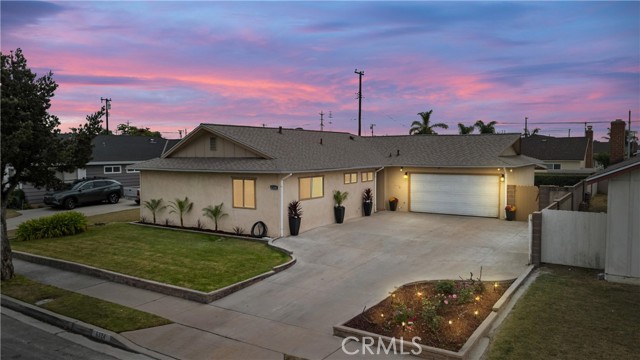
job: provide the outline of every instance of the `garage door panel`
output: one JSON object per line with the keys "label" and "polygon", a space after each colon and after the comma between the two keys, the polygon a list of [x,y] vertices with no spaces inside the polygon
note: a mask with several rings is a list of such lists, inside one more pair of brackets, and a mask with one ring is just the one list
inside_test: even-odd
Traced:
{"label": "garage door panel", "polygon": [[497,176],[487,175],[453,175],[431,174],[412,174],[410,182],[411,211],[491,217],[498,217],[499,189],[499,181]]}

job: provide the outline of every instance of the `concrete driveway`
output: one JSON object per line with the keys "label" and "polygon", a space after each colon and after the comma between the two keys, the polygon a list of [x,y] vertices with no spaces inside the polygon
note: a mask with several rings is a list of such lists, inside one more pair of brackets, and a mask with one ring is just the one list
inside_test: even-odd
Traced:
{"label": "concrete driveway", "polygon": [[[348,359],[341,349],[342,339],[332,336],[332,326],[347,320],[380,301],[397,286],[417,280],[467,278],[472,271],[477,277],[482,265],[484,280],[515,279],[526,267],[528,260],[527,223],[493,219],[412,213],[382,212],[369,217],[314,229],[298,236],[279,239],[277,244],[294,252],[299,261],[291,268],[209,305],[199,305],[178,299],[165,297],[142,304],[136,308],[165,316],[177,324],[126,333],[127,337],[139,344],[181,358],[209,358],[196,356],[189,344],[203,347],[196,353],[211,356],[229,345],[229,340],[269,352],[284,353],[310,359]],[[237,348],[230,348],[224,354],[232,354]]]}

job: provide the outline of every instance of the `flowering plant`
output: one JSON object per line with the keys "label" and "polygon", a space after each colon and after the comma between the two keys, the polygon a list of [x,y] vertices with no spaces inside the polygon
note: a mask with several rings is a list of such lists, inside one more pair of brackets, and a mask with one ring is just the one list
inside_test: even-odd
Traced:
{"label": "flowering plant", "polygon": [[398,202],[398,198],[392,196],[392,197],[389,198],[389,201],[392,202]]}
{"label": "flowering plant", "polygon": [[516,210],[516,206],[514,205],[506,205],[505,210],[508,212],[515,212]]}

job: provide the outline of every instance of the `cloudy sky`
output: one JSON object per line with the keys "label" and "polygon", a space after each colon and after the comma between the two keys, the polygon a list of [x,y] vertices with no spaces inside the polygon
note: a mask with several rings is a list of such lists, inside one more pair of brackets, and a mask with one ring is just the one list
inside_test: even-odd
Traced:
{"label": "cloudy sky", "polygon": [[408,133],[411,121],[418,120],[417,112],[433,109],[432,121],[449,123],[450,129],[440,133],[456,133],[459,122],[469,125],[479,119],[498,122],[497,131],[521,132],[527,116],[531,127],[551,136],[584,135],[584,122],[592,123],[598,137],[606,134],[607,123],[619,117],[626,120],[631,109],[634,129],[640,128],[640,2],[220,2],[118,1],[15,2],[1,1],[1,47],[3,54],[21,47],[33,70],[40,74],[51,70],[59,86],[50,111],[61,118],[63,129],[79,124],[86,115],[101,108],[100,97],[111,97],[110,127],[126,122],[165,132],[166,137],[177,137],[178,129],[192,129],[202,122],[320,129],[320,111],[325,112],[325,130],[357,132],[357,106],[358,77],[353,70],[363,70],[363,134],[368,134],[373,123],[375,135]]}

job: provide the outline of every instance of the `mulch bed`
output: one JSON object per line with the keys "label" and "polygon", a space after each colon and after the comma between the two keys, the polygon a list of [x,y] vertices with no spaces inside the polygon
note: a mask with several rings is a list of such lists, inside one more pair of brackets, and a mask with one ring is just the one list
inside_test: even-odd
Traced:
{"label": "mulch bed", "polygon": [[446,286],[438,285],[439,281],[434,281],[409,284],[397,289],[381,302],[348,321],[345,326],[389,337],[410,341],[414,337],[421,337],[415,342],[428,346],[454,351],[459,351],[473,333],[491,312],[494,305],[513,281],[489,282],[484,281],[460,280],[458,281],[448,281],[450,291],[442,291]]}

